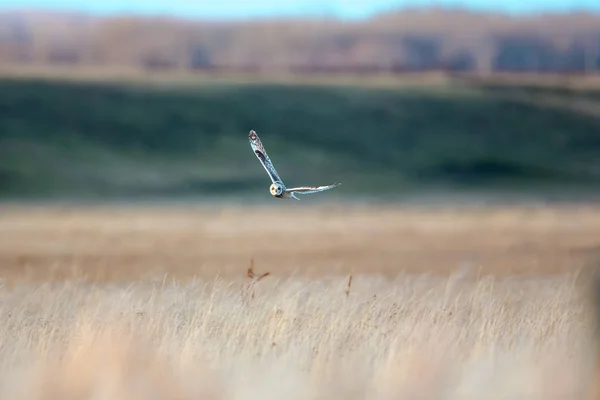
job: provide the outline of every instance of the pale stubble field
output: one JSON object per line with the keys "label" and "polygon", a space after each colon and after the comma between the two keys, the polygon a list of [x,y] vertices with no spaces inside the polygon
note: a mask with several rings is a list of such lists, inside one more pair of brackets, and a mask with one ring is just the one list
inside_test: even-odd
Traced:
{"label": "pale stubble field", "polygon": [[[312,206],[294,203],[267,207],[189,207],[132,205],[108,207],[1,207],[0,218],[0,399],[15,399],[501,399],[594,399],[596,344],[589,296],[590,270],[600,259],[600,207],[594,205],[471,207]],[[255,274],[270,273],[255,283],[246,274],[252,259]]]}

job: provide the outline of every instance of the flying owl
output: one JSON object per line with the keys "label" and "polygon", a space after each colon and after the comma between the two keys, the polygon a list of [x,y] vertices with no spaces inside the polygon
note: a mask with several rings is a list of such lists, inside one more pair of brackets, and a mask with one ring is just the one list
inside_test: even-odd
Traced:
{"label": "flying owl", "polygon": [[340,185],[342,183],[336,183],[331,185],[325,186],[300,187],[292,188],[287,188],[273,166],[272,162],[268,156],[262,143],[255,131],[251,130],[249,134],[249,141],[252,149],[268,174],[272,181],[270,188],[271,195],[277,198],[288,199],[292,199],[301,200],[294,194],[310,194],[328,190]]}

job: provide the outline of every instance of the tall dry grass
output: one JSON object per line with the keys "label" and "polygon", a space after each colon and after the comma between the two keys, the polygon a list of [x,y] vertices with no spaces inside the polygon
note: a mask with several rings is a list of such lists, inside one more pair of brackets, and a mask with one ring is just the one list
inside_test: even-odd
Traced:
{"label": "tall dry grass", "polygon": [[38,208],[4,207],[0,216],[0,400],[141,399],[233,399],[238,400],[303,399],[591,399],[597,382],[597,346],[588,292],[582,289],[589,281],[585,265],[600,247],[600,209],[593,205],[572,207],[364,208],[319,207],[190,209],[156,208]]}
{"label": "tall dry grass", "polygon": [[207,280],[180,283],[161,281],[124,285],[94,284],[72,281],[50,284],[23,284],[0,290],[0,398],[5,399],[414,399],[587,399],[594,371],[590,318],[574,274],[530,279],[495,279],[463,280],[459,274],[439,279],[425,274],[392,280],[355,274],[347,297],[347,277],[313,280],[297,277],[282,279],[268,277],[256,284],[256,296],[249,301],[242,296],[243,281]]}

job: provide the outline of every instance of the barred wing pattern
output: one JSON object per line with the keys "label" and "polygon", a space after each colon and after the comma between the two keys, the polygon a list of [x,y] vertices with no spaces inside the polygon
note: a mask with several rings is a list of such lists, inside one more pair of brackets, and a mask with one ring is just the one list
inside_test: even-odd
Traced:
{"label": "barred wing pattern", "polygon": [[335,183],[335,184],[323,186],[303,187],[292,188],[286,189],[286,191],[291,193],[298,194],[310,194],[320,192],[331,189],[340,185],[340,183]]}
{"label": "barred wing pattern", "polygon": [[298,187],[289,189],[285,187],[282,180],[276,171],[261,141],[255,131],[251,130],[249,134],[249,141],[252,149],[256,156],[259,160],[270,177],[273,183],[270,188],[272,195],[278,198],[287,199],[293,198],[294,199],[299,200],[294,194],[309,194],[316,193],[331,189],[340,185],[340,183],[324,186],[314,186]]}
{"label": "barred wing pattern", "polygon": [[274,167],[270,159],[267,154],[263,145],[255,131],[251,130],[249,134],[249,141],[252,148],[255,154],[259,160],[270,177],[273,183],[278,182],[284,184]]}

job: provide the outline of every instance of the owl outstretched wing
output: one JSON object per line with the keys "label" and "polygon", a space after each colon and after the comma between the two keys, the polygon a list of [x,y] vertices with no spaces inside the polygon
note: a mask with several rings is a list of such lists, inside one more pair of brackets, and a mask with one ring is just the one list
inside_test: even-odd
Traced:
{"label": "owl outstretched wing", "polygon": [[255,154],[267,172],[271,179],[273,183],[278,182],[283,183],[279,175],[275,169],[269,157],[268,156],[262,143],[255,131],[251,130],[249,134],[249,141],[252,148]]}
{"label": "owl outstretched wing", "polygon": [[287,192],[294,194],[310,194],[320,192],[334,188],[342,184],[340,183],[335,183],[335,184],[323,186],[301,187],[292,188],[286,189],[286,193]]}

